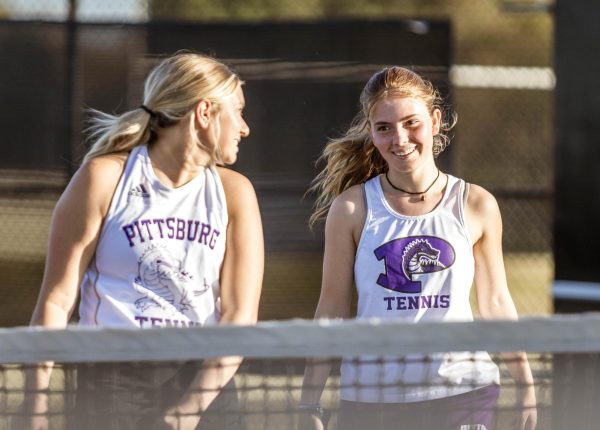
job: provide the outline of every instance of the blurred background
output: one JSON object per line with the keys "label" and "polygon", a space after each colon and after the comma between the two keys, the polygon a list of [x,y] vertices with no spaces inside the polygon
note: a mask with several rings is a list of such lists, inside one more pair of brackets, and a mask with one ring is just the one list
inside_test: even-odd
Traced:
{"label": "blurred background", "polygon": [[553,212],[555,180],[554,69],[555,3],[549,0],[93,0],[0,0],[0,127],[3,131],[0,157],[0,327],[26,325],[33,310],[43,271],[51,211],[87,148],[85,133],[86,107],[117,113],[139,106],[144,75],[162,57],[183,48],[214,55],[231,65],[246,80],[247,120],[253,131],[242,143],[239,162],[233,167],[250,178],[257,189],[264,225],[267,255],[260,319],[312,318],[319,295],[323,238],[321,225],[311,232],[307,226],[313,197],[304,195],[319,166],[314,165],[328,137],[336,136],[348,125],[357,109],[359,92],[370,74],[387,64],[410,66],[436,83],[460,117],[451,147],[438,159],[443,170],[485,187],[497,196],[504,220],[504,252],[510,288],[521,315],[542,315],[554,312],[551,291],[554,275],[553,240]]}

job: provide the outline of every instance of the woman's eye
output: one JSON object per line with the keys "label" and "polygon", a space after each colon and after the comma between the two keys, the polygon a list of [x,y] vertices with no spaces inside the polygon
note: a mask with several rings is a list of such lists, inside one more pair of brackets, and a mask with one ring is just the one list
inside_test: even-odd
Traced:
{"label": "woman's eye", "polygon": [[385,126],[380,126],[375,129],[379,132],[384,132],[389,130],[389,127]]}

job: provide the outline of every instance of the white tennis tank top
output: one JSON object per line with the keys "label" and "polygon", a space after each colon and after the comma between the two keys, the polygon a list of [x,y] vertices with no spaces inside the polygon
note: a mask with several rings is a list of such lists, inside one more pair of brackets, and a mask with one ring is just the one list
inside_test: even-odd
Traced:
{"label": "white tennis tank top", "polygon": [[132,150],[118,184],[102,227],[95,254],[85,273],[81,286],[80,325],[129,326],[145,328],[171,326],[187,326],[213,324],[220,320],[220,292],[219,277],[224,255],[227,223],[227,211],[225,195],[219,175],[214,167],[207,167],[194,179],[182,186],[174,189],[163,185],[155,176],[146,145],[140,145]]}
{"label": "white tennis tank top", "polygon": [[[411,324],[421,321],[469,321],[473,319],[469,296],[474,276],[474,257],[464,215],[465,182],[448,174],[448,183],[440,203],[429,213],[417,216],[407,216],[394,211],[386,200],[381,187],[380,176],[373,178],[364,184],[367,208],[366,218],[356,254],[354,274],[358,297],[357,318],[397,319]],[[342,362],[341,377],[341,398],[348,401],[394,403],[428,400],[463,393],[499,381],[499,371],[486,352],[470,353],[466,352],[395,357],[362,356],[359,360],[347,358]]]}

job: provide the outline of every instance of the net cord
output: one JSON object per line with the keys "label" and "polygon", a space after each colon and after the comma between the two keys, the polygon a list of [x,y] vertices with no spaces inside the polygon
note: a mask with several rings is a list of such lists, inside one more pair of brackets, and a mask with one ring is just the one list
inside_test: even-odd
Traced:
{"label": "net cord", "polygon": [[0,329],[0,363],[38,363],[44,361],[67,363],[83,362],[189,360],[241,355],[248,358],[337,357],[347,355],[371,353],[383,354],[424,354],[449,351],[480,351],[497,352],[516,351],[539,352],[600,352],[600,312],[543,317],[526,317],[517,321],[497,320],[477,320],[470,322],[424,322],[409,324],[393,320],[370,319],[356,320],[296,320],[261,322],[254,326],[225,325],[183,328],[162,328],[148,329],[71,326],[65,329],[52,329],[37,327],[23,327]]}

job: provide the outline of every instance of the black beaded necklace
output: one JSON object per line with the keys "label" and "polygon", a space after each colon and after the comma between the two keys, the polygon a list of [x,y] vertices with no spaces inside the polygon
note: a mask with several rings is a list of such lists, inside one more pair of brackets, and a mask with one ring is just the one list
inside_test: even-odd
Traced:
{"label": "black beaded necklace", "polygon": [[421,197],[421,201],[425,201],[425,195],[433,186],[437,181],[440,175],[440,171],[438,168],[437,173],[437,174],[435,178],[431,184],[423,191],[419,192],[414,192],[408,191],[394,185],[390,180],[388,176],[388,171],[385,172],[385,177],[391,187],[398,191],[411,195],[420,195]]}

